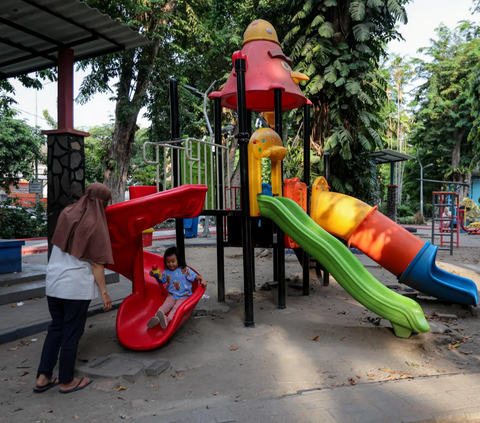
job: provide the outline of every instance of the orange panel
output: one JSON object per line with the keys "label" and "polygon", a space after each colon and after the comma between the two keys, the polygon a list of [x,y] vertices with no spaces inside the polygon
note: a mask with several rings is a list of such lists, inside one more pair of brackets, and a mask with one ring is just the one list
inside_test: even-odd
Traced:
{"label": "orange panel", "polygon": [[402,274],[419,251],[424,246],[424,242],[403,228],[381,213],[376,208],[366,216],[349,239],[349,244],[357,248],[386,269],[398,277]]}
{"label": "orange panel", "polygon": [[[305,212],[307,212],[307,189],[305,183],[300,182],[299,178],[295,177],[291,179],[286,179],[284,182],[284,196],[293,200],[299,205],[300,205]],[[296,243],[289,237],[285,234],[285,247],[293,249],[301,247]]]}

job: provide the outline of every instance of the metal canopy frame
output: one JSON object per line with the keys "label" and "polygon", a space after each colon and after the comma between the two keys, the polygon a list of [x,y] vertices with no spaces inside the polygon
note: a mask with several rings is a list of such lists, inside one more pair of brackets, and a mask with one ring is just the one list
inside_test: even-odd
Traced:
{"label": "metal canopy frame", "polygon": [[388,149],[383,150],[379,150],[369,154],[369,156],[374,158],[376,164],[383,164],[400,162],[416,158],[413,156]]}
{"label": "metal canopy frame", "polygon": [[1,0],[0,8],[0,78],[4,79],[42,70],[56,66],[59,60],[59,50],[64,49],[73,49],[74,61],[83,60],[128,49],[148,45],[150,41],[138,33],[83,3],[76,0]]}
{"label": "metal canopy frame", "polygon": [[372,157],[377,165],[380,164],[390,164],[390,185],[394,185],[395,174],[395,170],[394,163],[410,160],[415,158],[413,156],[388,149],[380,150],[369,154],[369,157]]}

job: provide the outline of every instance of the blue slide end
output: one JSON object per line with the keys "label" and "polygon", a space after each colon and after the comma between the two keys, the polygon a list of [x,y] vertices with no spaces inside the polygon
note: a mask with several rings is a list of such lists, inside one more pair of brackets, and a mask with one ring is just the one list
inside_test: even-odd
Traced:
{"label": "blue slide end", "polygon": [[440,269],[436,265],[435,261],[438,248],[427,241],[424,246],[417,254],[400,278],[399,282],[412,287],[428,295],[436,297],[440,299],[460,304],[477,306],[478,302],[478,292],[476,284],[470,279],[455,275]]}

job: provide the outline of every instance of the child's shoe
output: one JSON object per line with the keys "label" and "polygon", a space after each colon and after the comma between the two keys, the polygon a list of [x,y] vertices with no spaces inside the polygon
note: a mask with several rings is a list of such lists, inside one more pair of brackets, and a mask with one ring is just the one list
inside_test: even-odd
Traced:
{"label": "child's shoe", "polygon": [[161,328],[164,329],[167,327],[168,323],[167,319],[165,315],[162,311],[158,311],[156,314],[156,317],[158,320]]}
{"label": "child's shoe", "polygon": [[147,327],[150,329],[154,328],[156,325],[160,323],[160,321],[159,317],[155,316],[153,316],[149,321],[147,324]]}

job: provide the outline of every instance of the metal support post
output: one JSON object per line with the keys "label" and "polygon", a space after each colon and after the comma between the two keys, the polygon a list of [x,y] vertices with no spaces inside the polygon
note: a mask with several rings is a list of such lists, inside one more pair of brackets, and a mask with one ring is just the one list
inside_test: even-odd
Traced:
{"label": "metal support post", "polygon": [[[278,286],[278,308],[282,309],[286,308],[286,292],[285,269],[285,239],[284,232],[277,226],[277,272],[278,280],[277,278]],[[283,143],[282,100],[282,90],[276,88],[274,91],[274,108],[275,130]],[[283,165],[282,167],[282,196],[283,194]]]}
{"label": "metal support post", "polygon": [[239,130],[238,137],[238,141],[240,153],[240,163],[241,197],[242,235],[243,259],[244,283],[245,313],[245,327],[254,327],[253,287],[252,274],[251,270],[253,266],[251,250],[252,249],[251,230],[249,191],[248,160],[248,145],[249,141],[246,102],[245,81],[246,63],[245,59],[235,59],[235,71],[237,75],[237,104],[238,126]]}
{"label": "metal support post", "polygon": [[[252,291],[255,292],[256,291],[255,282],[255,249],[253,245],[252,246],[251,253],[252,257],[251,276],[252,287]],[[250,137],[252,133],[252,111],[251,109],[247,109],[247,130],[250,140]]]}
{"label": "metal support post", "polygon": [[[224,224],[223,215],[218,214],[216,218],[216,238],[217,246],[216,250],[217,254],[217,297],[219,303],[225,301],[225,271],[224,248]],[[214,100],[214,136],[216,145],[222,145],[222,134],[221,111],[221,98],[217,96]],[[224,197],[224,182],[222,177],[223,173],[223,162],[222,158],[223,152],[217,149],[216,158],[216,171],[217,183],[219,188],[218,193],[218,203],[222,208]]]}
{"label": "metal support post", "polygon": [[[169,91],[170,89],[170,115],[171,137],[171,141],[180,140],[179,108],[178,91],[178,84],[176,80],[172,78],[170,81]],[[171,149],[172,171],[173,176],[172,179],[174,188],[181,185],[181,164],[179,158],[179,151],[176,149]],[[181,254],[185,259],[185,249],[184,226],[183,219],[175,219],[176,242]]]}
{"label": "metal support post", "polygon": [[[303,125],[304,157],[304,182],[307,187],[307,213],[309,216],[311,207],[310,202],[311,195],[310,178],[310,104],[303,105],[304,119]],[[309,295],[310,287],[310,255],[303,249],[303,258],[302,262],[303,270],[303,295]]]}

